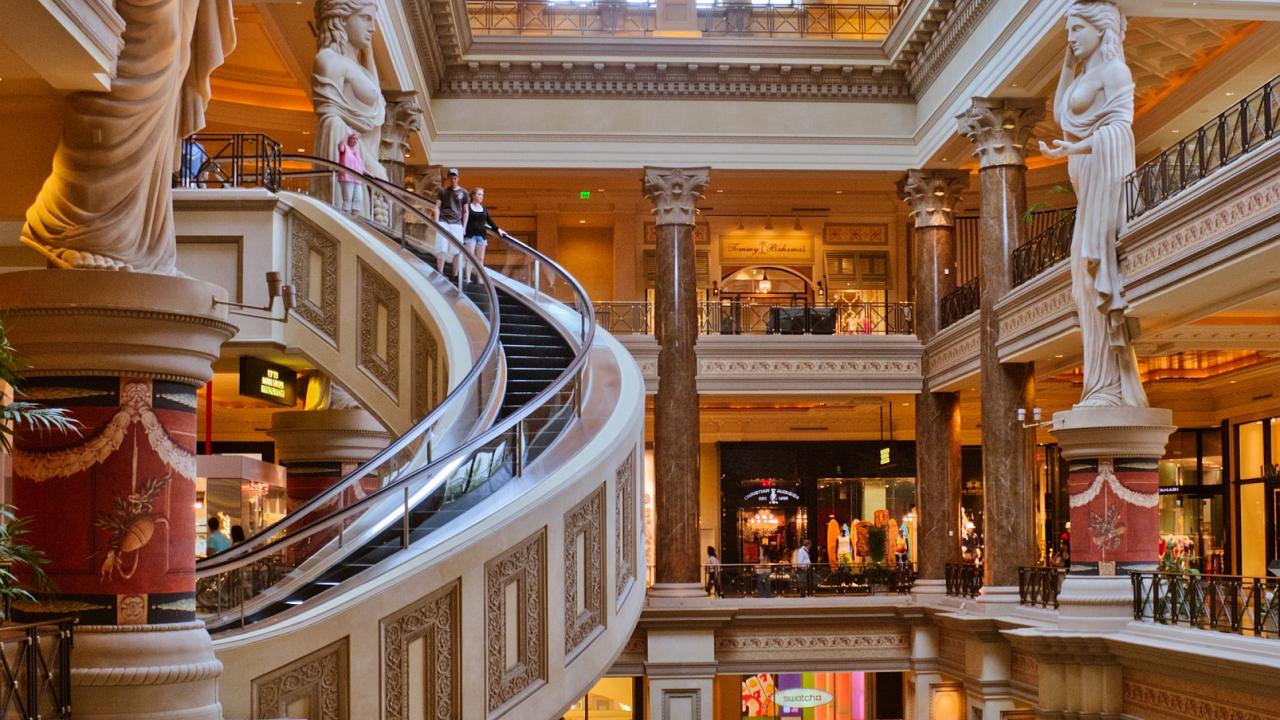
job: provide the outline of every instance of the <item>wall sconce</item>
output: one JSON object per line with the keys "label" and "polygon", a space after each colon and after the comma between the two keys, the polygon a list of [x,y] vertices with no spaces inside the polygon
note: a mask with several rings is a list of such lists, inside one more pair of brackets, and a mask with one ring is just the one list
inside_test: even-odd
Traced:
{"label": "wall sconce", "polygon": [[713,280],[711,284],[710,292],[712,297],[715,298],[719,297],[720,292],[717,281]]}
{"label": "wall sconce", "polygon": [[[289,313],[296,305],[296,291],[292,285],[283,284],[281,274],[275,271],[265,273],[268,293],[268,303],[264,306],[257,306],[213,299],[213,305],[225,305],[240,310],[230,310],[231,314],[279,322],[287,322]],[[271,315],[261,315],[255,313],[271,313],[277,297],[281,298],[284,311],[284,318],[277,318]],[[243,312],[243,310],[250,310],[255,312]]]}
{"label": "wall sconce", "polygon": [[822,280],[818,280],[816,284],[816,294],[821,297],[821,296],[825,296],[826,292],[825,291],[824,283]]}
{"label": "wall sconce", "polygon": [[798,216],[794,218],[794,230],[798,232],[803,231],[803,227],[800,219]]}
{"label": "wall sconce", "polygon": [[772,288],[772,282],[767,278],[767,271],[758,283],[758,291],[763,294],[766,294],[770,292]]}
{"label": "wall sconce", "polygon": [[742,219],[743,218],[739,217],[737,223],[737,231],[741,231],[745,230],[744,224]]}
{"label": "wall sconce", "polygon": [[768,216],[764,228],[766,230],[772,230],[774,229],[771,216]]}
{"label": "wall sconce", "polygon": [[1046,421],[1042,421],[1042,408],[1036,407],[1031,409],[1031,414],[1033,419],[1033,423],[1026,423],[1028,410],[1024,408],[1018,408],[1016,412],[1017,422],[1021,424],[1024,430],[1052,424],[1052,420]]}

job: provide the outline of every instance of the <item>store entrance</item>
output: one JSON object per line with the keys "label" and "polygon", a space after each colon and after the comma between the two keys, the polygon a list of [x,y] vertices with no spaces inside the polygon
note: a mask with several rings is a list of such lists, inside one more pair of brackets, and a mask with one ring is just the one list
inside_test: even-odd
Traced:
{"label": "store entrance", "polygon": [[801,496],[798,488],[775,478],[752,478],[742,482],[743,491],[742,502],[737,511],[738,556],[744,564],[790,562],[789,554],[808,533],[808,513],[801,503]]}

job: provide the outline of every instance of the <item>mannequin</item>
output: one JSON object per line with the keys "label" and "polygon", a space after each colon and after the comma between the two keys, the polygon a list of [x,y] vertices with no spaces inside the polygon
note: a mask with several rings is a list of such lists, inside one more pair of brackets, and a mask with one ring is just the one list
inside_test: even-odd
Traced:
{"label": "mannequin", "polygon": [[849,525],[847,523],[841,526],[841,533],[837,540],[837,550],[838,564],[842,567],[852,566],[853,562],[853,548]]}

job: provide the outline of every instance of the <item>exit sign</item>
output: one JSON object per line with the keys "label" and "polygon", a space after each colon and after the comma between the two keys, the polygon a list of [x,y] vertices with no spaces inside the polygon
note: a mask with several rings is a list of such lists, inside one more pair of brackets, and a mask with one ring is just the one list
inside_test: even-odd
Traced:
{"label": "exit sign", "polygon": [[583,190],[579,192],[579,198],[583,200],[587,200],[591,198],[591,192],[587,190]]}

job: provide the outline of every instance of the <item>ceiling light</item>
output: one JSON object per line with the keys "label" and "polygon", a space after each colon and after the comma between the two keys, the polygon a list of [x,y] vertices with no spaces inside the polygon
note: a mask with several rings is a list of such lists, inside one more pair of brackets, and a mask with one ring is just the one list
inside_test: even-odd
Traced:
{"label": "ceiling light", "polygon": [[305,148],[301,147],[299,147],[298,149],[297,147],[297,152],[301,153],[305,152]]}
{"label": "ceiling light", "polygon": [[835,194],[840,195],[844,193],[844,191],[842,190],[837,190],[836,189]]}
{"label": "ceiling light", "polygon": [[310,131],[305,131],[306,130],[302,131],[303,136],[304,135],[308,135],[311,134]]}
{"label": "ceiling light", "polygon": [[1226,92],[1225,95],[1229,97],[1234,96],[1235,93],[1233,92]]}
{"label": "ceiling light", "polygon": [[718,193],[722,193],[725,191],[722,189],[718,189],[714,192]]}
{"label": "ceiling light", "polygon": [[579,222],[579,224],[585,224],[587,221],[585,219],[581,219],[577,222]]}
{"label": "ceiling light", "polygon": [[934,196],[939,197],[944,197],[945,195],[945,191],[941,189],[938,189],[933,192]]}

